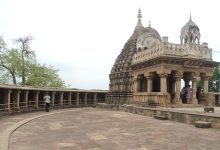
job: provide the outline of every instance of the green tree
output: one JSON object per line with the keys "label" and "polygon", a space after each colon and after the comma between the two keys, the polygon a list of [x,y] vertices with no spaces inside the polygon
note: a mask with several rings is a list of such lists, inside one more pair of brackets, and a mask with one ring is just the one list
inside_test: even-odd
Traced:
{"label": "green tree", "polygon": [[[21,38],[20,37],[19,42],[21,42],[21,48],[20,50],[16,49],[8,49],[6,44],[2,38],[0,36],[0,83],[7,84],[21,85],[23,86],[28,85],[38,87],[64,87],[65,85],[64,81],[61,80],[58,74],[58,70],[54,70],[52,66],[41,65],[37,62],[36,57],[34,51],[31,51],[29,45],[30,39],[28,38]],[[26,44],[24,40],[24,39],[27,39]]]}
{"label": "green tree", "polygon": [[16,43],[21,44],[20,50],[21,52],[21,60],[22,58],[21,64],[21,68],[19,69],[21,72],[22,85],[24,86],[26,85],[25,81],[26,83],[26,78],[25,80],[26,74],[26,65],[25,56],[27,57],[33,55],[33,51],[30,50],[30,46],[29,46],[31,41],[33,40],[32,36],[24,36],[26,37],[22,37],[15,39],[15,41]]}
{"label": "green tree", "polygon": [[220,67],[219,66],[215,68],[213,74],[213,75],[209,81],[209,91],[218,92],[220,91]]}
{"label": "green tree", "polygon": [[36,63],[31,65],[28,71],[28,73],[26,77],[27,79],[26,84],[29,85],[37,87],[65,87],[65,84],[59,76],[58,74],[58,70],[53,69],[53,67],[51,66],[41,65]]}

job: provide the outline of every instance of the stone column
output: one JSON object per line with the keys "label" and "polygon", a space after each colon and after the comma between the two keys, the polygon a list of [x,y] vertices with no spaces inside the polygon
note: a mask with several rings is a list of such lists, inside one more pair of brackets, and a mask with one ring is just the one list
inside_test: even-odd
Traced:
{"label": "stone column", "polygon": [[79,106],[79,94],[81,94],[77,92],[76,95],[76,106]]}
{"label": "stone column", "polygon": [[94,103],[92,104],[96,105],[97,101],[97,93],[94,93]]}
{"label": "stone column", "polygon": [[20,95],[21,91],[17,91],[16,94],[15,101],[16,99],[16,107],[18,111],[20,108]]}
{"label": "stone column", "polygon": [[51,104],[53,108],[55,104],[55,93],[57,92],[53,91],[52,90],[51,100]]}
{"label": "stone column", "polygon": [[133,92],[136,93],[137,91],[137,78],[138,77],[134,76],[133,81]]}
{"label": "stone column", "polygon": [[72,105],[72,93],[70,93],[72,92],[68,93],[68,105]]}
{"label": "stone column", "polygon": [[160,81],[161,79],[160,83],[161,81],[160,88],[160,92],[167,93],[167,75],[169,74],[163,73],[160,74]]}
{"label": "stone column", "polygon": [[39,105],[38,106],[39,98],[39,91],[35,91],[34,94],[34,96],[35,108],[38,109]]}
{"label": "stone column", "polygon": [[137,85],[136,92],[140,92],[140,78],[138,76],[136,82],[137,80],[137,84],[135,85]]}
{"label": "stone column", "polygon": [[63,106],[63,94],[65,93],[61,92],[60,95],[60,105]]}
{"label": "stone column", "polygon": [[196,79],[194,76],[192,79],[192,102],[194,105],[198,104],[198,101],[196,97],[196,92],[197,88],[196,83]]}
{"label": "stone column", "polygon": [[85,93],[84,98],[84,105],[87,106],[87,104],[88,98],[87,100],[88,93]]}
{"label": "stone column", "polygon": [[105,103],[109,102],[108,101],[108,94],[106,92],[105,97]]}
{"label": "stone column", "polygon": [[179,72],[177,70],[174,76],[175,76],[175,88],[176,86],[175,94],[174,103],[177,105],[182,105],[182,101],[180,97],[181,82],[181,77],[182,79],[183,72]]}
{"label": "stone column", "polygon": [[11,108],[11,96],[12,90],[7,90],[5,94],[4,100],[5,98],[4,102],[5,100],[5,106],[8,112],[10,112]]}
{"label": "stone column", "polygon": [[196,97],[196,80],[198,76],[198,74],[194,73],[192,73],[192,102],[194,105],[198,104],[198,101]]}
{"label": "stone column", "polygon": [[28,110],[28,97],[29,91],[24,91],[24,97],[25,105],[25,109]]}
{"label": "stone column", "polygon": [[208,76],[204,76],[202,77],[203,81],[203,90],[204,94],[208,93],[208,81],[210,77]]}
{"label": "stone column", "polygon": [[152,74],[148,74],[150,75],[146,76],[147,80],[147,92],[152,92],[152,89],[153,85],[152,87],[153,79],[153,75]]}

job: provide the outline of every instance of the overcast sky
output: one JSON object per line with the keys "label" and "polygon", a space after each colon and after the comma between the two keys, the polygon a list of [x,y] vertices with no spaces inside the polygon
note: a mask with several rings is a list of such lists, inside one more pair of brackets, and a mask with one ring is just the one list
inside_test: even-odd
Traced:
{"label": "overcast sky", "polygon": [[220,32],[220,9],[218,0],[126,0],[49,0],[0,0],[0,34],[11,47],[15,47],[18,45],[13,45],[12,39],[29,35],[34,37],[31,47],[36,53],[38,61],[42,64],[48,64],[59,70],[59,74],[64,81],[73,88],[94,89],[108,89],[109,80],[108,76],[116,58],[118,56],[124,45],[133,32],[137,22],[137,14],[139,7],[142,11],[142,22],[144,26],[148,26],[149,20],[151,21],[151,26],[157,30],[161,36],[169,36],[169,42],[176,43],[180,43],[179,38],[181,29],[189,19],[190,11],[192,14],[192,20],[199,26],[201,35],[201,43],[205,42],[209,43],[209,47],[213,48],[213,60],[220,61],[220,44],[219,40]]}

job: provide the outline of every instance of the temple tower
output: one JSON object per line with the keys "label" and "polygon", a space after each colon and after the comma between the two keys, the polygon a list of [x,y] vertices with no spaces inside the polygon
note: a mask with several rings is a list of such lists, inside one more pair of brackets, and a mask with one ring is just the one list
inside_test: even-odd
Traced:
{"label": "temple tower", "polygon": [[132,82],[132,73],[130,65],[131,67],[132,58],[134,54],[137,50],[136,48],[136,44],[138,36],[143,29],[142,22],[142,16],[141,11],[139,8],[137,17],[138,21],[137,24],[133,33],[124,46],[124,47],[119,55],[115,61],[115,62],[111,70],[111,72],[109,76],[110,80],[108,98],[108,102],[111,103],[129,103],[129,102],[132,98],[132,88],[131,90]]}
{"label": "temple tower", "polygon": [[[149,27],[143,27],[141,20],[142,16],[140,9],[137,16],[138,20],[137,24],[133,33],[125,45],[120,54],[117,58],[109,76],[110,77],[110,81],[108,97],[108,103],[117,104],[143,104],[155,103],[156,105],[165,106],[188,104],[193,105],[201,104],[208,105],[212,105],[213,101],[212,93],[209,93],[208,88],[208,81],[212,74],[215,67],[219,65],[219,62],[214,62],[212,59],[212,49],[208,47],[207,43],[200,44],[200,29],[192,20],[191,14],[188,22],[182,27],[180,34],[180,44],[176,44],[168,42],[168,37],[161,37],[158,31],[153,28],[149,22]],[[201,96],[198,98],[196,95],[197,87],[196,83],[199,78],[201,79],[203,83]],[[181,97],[181,89],[183,86],[187,87],[191,96],[185,100],[185,98]],[[185,82],[184,85],[181,85],[181,79]],[[193,83],[189,88],[189,82]]]}

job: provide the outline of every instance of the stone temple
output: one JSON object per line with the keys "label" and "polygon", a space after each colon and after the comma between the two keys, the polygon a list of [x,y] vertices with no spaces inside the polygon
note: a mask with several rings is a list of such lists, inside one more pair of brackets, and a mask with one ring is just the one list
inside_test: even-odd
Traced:
{"label": "stone temple", "polygon": [[[212,75],[214,68],[220,64],[212,60],[212,49],[208,47],[208,43],[200,43],[200,28],[192,21],[191,14],[187,23],[181,28],[180,35],[180,44],[169,43],[168,37],[161,37],[158,31],[151,27],[151,23],[147,28],[142,25],[142,15],[140,9],[137,17],[138,21],[133,33],[124,46],[121,52],[115,61],[109,76],[110,80],[108,96],[108,100],[107,103],[114,104],[134,104],[149,103],[149,102],[168,107],[172,105],[177,106],[184,104],[191,104],[195,105],[199,104],[206,105],[212,105],[213,101],[214,101],[213,94],[208,91],[208,80]],[[191,102],[186,102],[181,98],[180,93],[182,87],[187,87],[191,85]],[[201,93],[199,97],[196,96],[197,86],[197,81],[199,78],[202,82]],[[181,86],[181,80],[185,84]]]}

